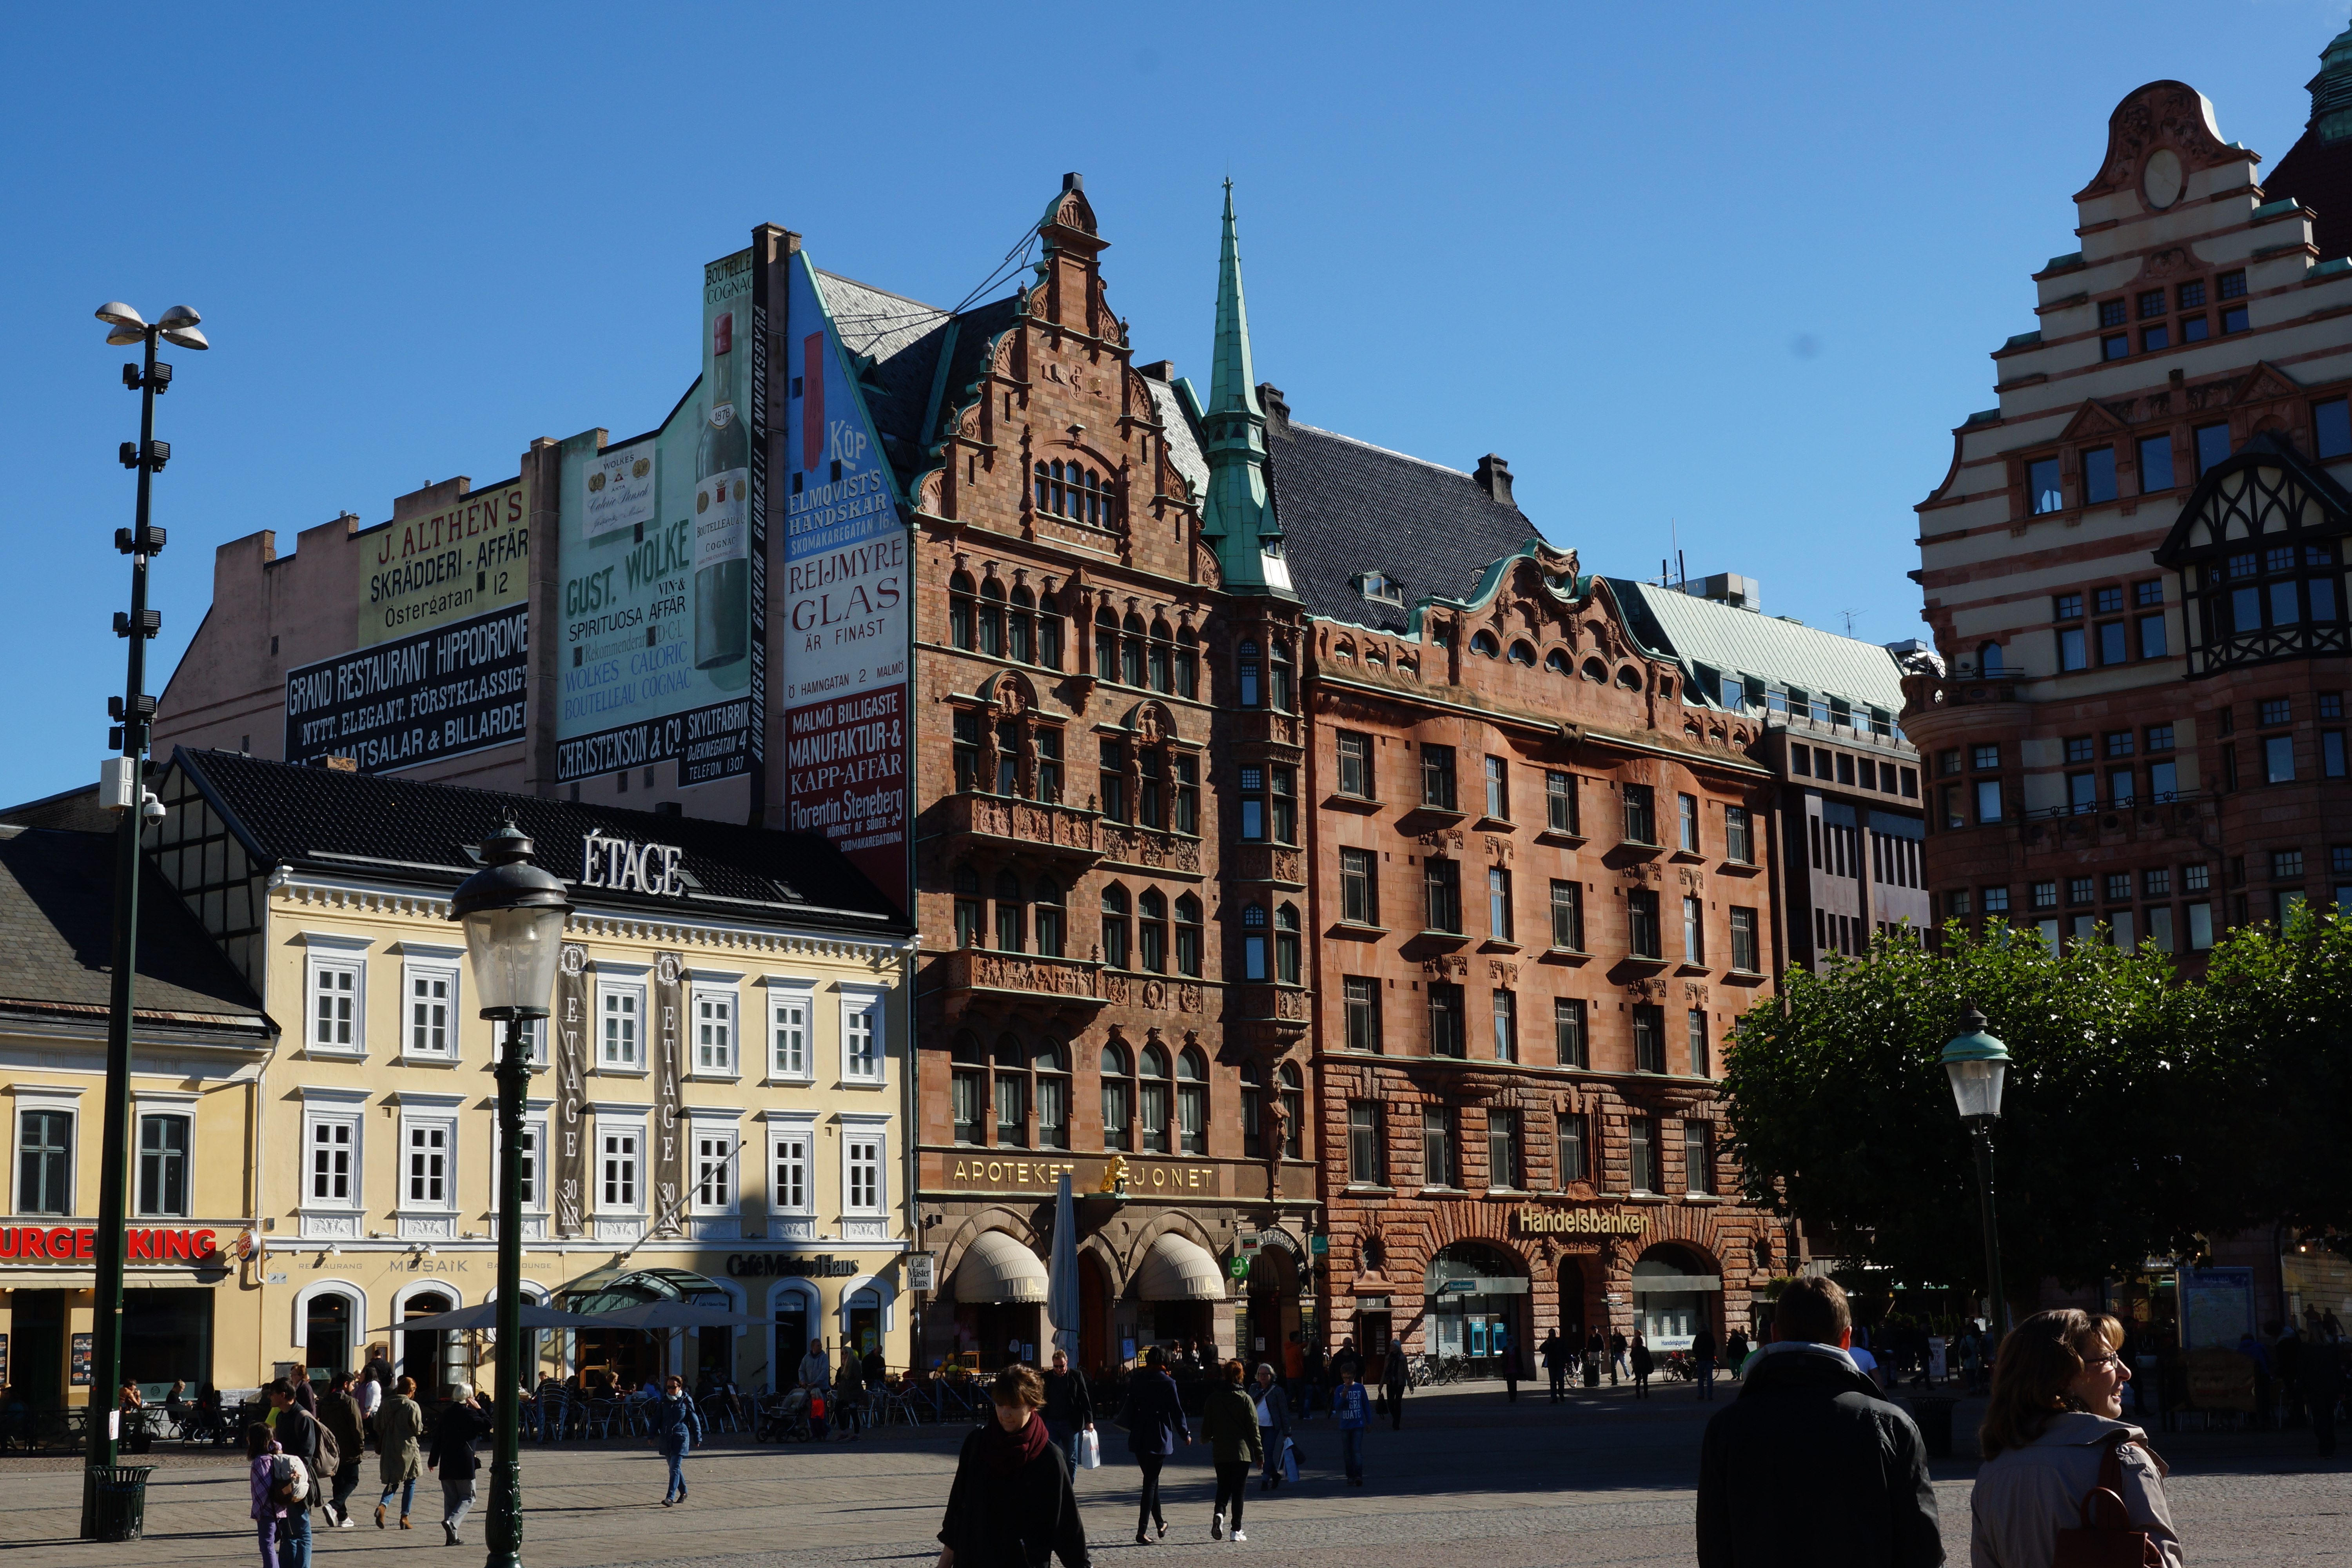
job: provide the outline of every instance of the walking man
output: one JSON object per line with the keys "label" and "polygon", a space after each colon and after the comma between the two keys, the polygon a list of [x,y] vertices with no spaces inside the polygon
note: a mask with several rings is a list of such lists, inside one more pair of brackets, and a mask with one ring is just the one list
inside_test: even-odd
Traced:
{"label": "walking man", "polygon": [[1702,1324],[1693,1337],[1690,1349],[1697,1386],[1696,1398],[1711,1401],[1713,1397],[1712,1385],[1716,1365],[1717,1342],[1710,1327]]}
{"label": "walking man", "polygon": [[1738,1397],[1709,1421],[1703,1442],[1696,1525],[1697,1560],[1702,1568],[1757,1568],[1760,1565],[1868,1564],[1874,1568],[1931,1568],[1946,1561],[1923,1441],[1908,1413],[1884,1399],[1847,1356],[1853,1327],[1844,1292],[1830,1279],[1809,1277],[1791,1281],[1778,1301],[1774,1337],[1749,1367]]}
{"label": "walking man", "polygon": [[1555,1405],[1563,1402],[1570,1352],[1556,1329],[1539,1344],[1538,1354],[1548,1373],[1549,1402]]}
{"label": "walking man", "polygon": [[1628,1371],[1628,1358],[1629,1342],[1622,1331],[1612,1331],[1609,1338],[1608,1346],[1611,1358],[1611,1380],[1612,1387],[1617,1385],[1621,1375]]}
{"label": "walking man", "polygon": [[1386,1359],[1385,1392],[1392,1424],[1392,1430],[1401,1430],[1402,1401],[1408,1383],[1406,1359],[1401,1341],[1391,1340],[1387,1347]]}

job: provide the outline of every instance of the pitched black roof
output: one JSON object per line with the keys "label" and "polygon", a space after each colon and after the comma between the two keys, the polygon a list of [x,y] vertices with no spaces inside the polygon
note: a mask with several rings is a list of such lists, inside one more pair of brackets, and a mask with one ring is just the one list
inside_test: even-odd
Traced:
{"label": "pitched black roof", "polygon": [[[939,430],[926,427],[926,416],[938,422],[961,402],[985,367],[983,357],[990,341],[1013,321],[1015,299],[1011,295],[955,314],[837,274],[820,270],[828,310],[846,348],[869,363],[861,377],[866,405],[903,489],[933,464],[929,450]],[[944,348],[949,354],[946,381],[939,383],[940,357]],[[929,398],[935,384],[941,387],[940,408],[932,410]],[[950,349],[949,327],[956,329]]]}
{"label": "pitched black roof", "polygon": [[[110,1003],[116,835],[34,828],[0,835],[0,1010],[71,1016],[101,1026]],[[161,1025],[249,1036],[248,1044],[266,1044],[273,1031],[254,992],[151,862],[144,865],[133,1011],[146,1029]]]}
{"label": "pitched black roof", "polygon": [[[1496,502],[1474,476],[1296,422],[1270,405],[1267,426],[1270,485],[1293,587],[1312,615],[1391,630],[1403,630],[1412,601],[1425,595],[1460,595],[1470,591],[1486,567],[1541,533],[1516,506]],[[1402,584],[1406,608],[1362,597],[1352,578],[1377,570]]]}
{"label": "pitched black roof", "polygon": [[535,861],[570,882],[582,876],[583,843],[591,834],[680,847],[680,865],[696,885],[682,898],[603,888],[576,890],[573,901],[678,915],[682,909],[712,917],[780,920],[870,938],[910,932],[889,901],[827,841],[814,836],[379,775],[291,765],[233,752],[181,749],[172,766],[184,770],[258,862],[452,887],[478,868],[469,850],[510,816],[536,841]]}

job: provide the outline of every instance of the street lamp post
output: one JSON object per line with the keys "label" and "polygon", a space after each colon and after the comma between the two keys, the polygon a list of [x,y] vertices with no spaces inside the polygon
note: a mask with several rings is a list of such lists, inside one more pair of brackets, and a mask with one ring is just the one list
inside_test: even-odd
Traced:
{"label": "street lamp post", "polygon": [[120,1524],[100,1503],[100,1482],[120,1459],[115,1397],[120,1384],[127,1203],[129,1087],[142,826],[147,818],[163,815],[143,786],[143,764],[154,700],[144,692],[145,644],[160,628],[160,613],[147,609],[148,561],[163,547],[165,531],[150,521],[152,478],[170,458],[169,445],[153,439],[154,397],[169,387],[173,367],[156,361],[157,339],[196,351],[209,348],[194,310],[175,305],[151,325],[126,303],[108,302],[95,315],[108,325],[107,343],[143,345],[142,363],[123,365],[123,384],[143,395],[140,439],[121,447],[121,461],[137,473],[134,528],[116,531],[116,548],[132,560],[131,610],[115,616],[116,633],[129,641],[124,695],[108,704],[117,727],[110,737],[120,752],[101,764],[100,805],[118,813],[116,886],[95,1264],[91,1379],[80,1537],[110,1539]]}
{"label": "street lamp post", "polygon": [[1993,1162],[1993,1131],[2000,1118],[2007,1068],[2011,1060],[2003,1042],[1985,1032],[1986,1018],[1972,1004],[1961,1018],[1962,1033],[1949,1041],[1939,1058],[1948,1073],[1959,1115],[1973,1135],[1979,1183],[1986,1262],[1990,1328],[1997,1345],[2010,1327],[2010,1310],[2001,1289]]}
{"label": "street lamp post", "polygon": [[488,1568],[520,1568],[522,1533],[519,1467],[521,1244],[520,1151],[525,1098],[530,1073],[524,1022],[546,1018],[570,906],[561,879],[530,863],[533,842],[510,820],[478,847],[484,867],[455,891],[448,918],[462,922],[481,1017],[505,1024],[498,1067],[499,1146],[498,1205],[496,1447],[486,1530]]}

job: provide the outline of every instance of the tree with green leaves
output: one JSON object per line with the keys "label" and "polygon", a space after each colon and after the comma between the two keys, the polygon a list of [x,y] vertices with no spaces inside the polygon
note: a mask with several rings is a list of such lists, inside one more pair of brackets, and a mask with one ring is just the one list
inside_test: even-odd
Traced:
{"label": "tree with green leaves", "polygon": [[2219,1044],[2183,1025],[2195,1010],[2164,954],[2075,942],[2055,956],[2028,932],[2000,930],[1980,939],[1950,930],[1934,952],[1906,937],[1881,937],[1864,960],[1834,959],[1822,975],[1791,969],[1780,992],[1744,1014],[1726,1062],[1729,1152],[1739,1163],[1744,1198],[1838,1233],[1841,1251],[1910,1283],[1983,1288],[1979,1203],[1971,1138],[1958,1119],[1939,1055],[1972,1003],[2012,1057],[1995,1153],[2005,1285],[2013,1299],[2028,1299],[2045,1276],[2074,1288],[2137,1269],[2147,1256],[2179,1251],[2218,1217],[2200,1180],[2201,1163],[2214,1154],[2199,1093],[2215,1083]]}

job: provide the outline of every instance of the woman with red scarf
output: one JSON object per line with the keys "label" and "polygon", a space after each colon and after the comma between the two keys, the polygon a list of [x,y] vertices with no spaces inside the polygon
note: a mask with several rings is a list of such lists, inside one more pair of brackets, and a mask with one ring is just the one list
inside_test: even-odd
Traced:
{"label": "woman with red scarf", "polygon": [[940,1535],[943,1547],[937,1568],[1042,1568],[1057,1554],[1065,1568],[1089,1568],[1084,1529],[1062,1456],[1053,1445],[1040,1411],[1045,1402],[1043,1381],[1034,1368],[1015,1364],[1000,1373],[992,1382],[993,1417],[972,1431],[964,1440]]}

